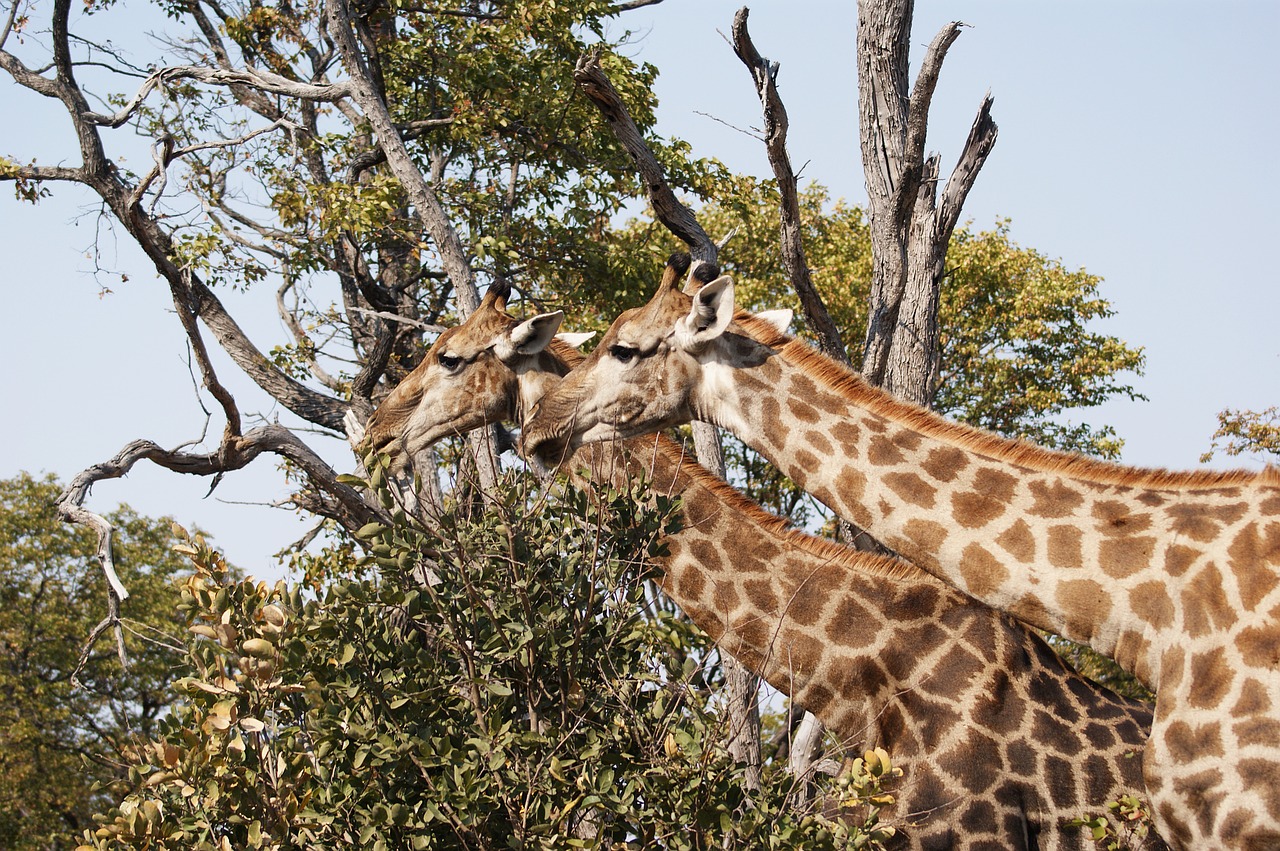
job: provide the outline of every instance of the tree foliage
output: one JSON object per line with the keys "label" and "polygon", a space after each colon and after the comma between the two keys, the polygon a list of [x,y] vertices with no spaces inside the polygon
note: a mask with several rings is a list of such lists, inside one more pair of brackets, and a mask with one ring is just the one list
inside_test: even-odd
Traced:
{"label": "tree foliage", "polygon": [[182,546],[196,569],[182,590],[182,609],[191,623],[186,655],[194,674],[176,684],[184,699],[131,769],[134,788],[84,841],[95,848],[217,849],[646,847],[672,849],[838,847],[892,834],[880,821],[892,775],[887,757],[841,784],[846,813],[863,821],[840,824],[787,807],[792,780],[776,769],[767,773],[765,788],[749,796],[725,745],[726,729],[707,703],[708,671],[693,663],[710,649],[703,633],[660,611],[647,613],[644,558],[674,522],[670,502],[650,506],[641,493],[564,493],[562,498],[530,488],[527,476],[508,476],[495,511],[474,515],[453,505],[431,532],[401,515],[392,527],[373,523],[358,533],[371,554],[353,559],[348,550],[334,549],[312,567],[319,591],[230,577],[221,556],[197,536]]}
{"label": "tree foliage", "polygon": [[[1124,378],[1144,367],[1142,351],[1113,336],[1094,331],[1091,325],[1114,314],[1110,304],[1100,293],[1102,279],[1083,270],[1074,270],[1012,240],[1007,219],[986,232],[964,227],[957,231],[949,248],[941,308],[942,368],[936,379],[936,408],[946,415],[1014,438],[1026,438],[1046,446],[1115,458],[1121,445],[1110,426],[1064,425],[1063,418],[1117,396],[1142,398]],[[800,195],[806,247],[813,277],[835,322],[851,341],[865,335],[871,248],[866,216],[861,208],[831,199],[824,188],[812,182]],[[740,179],[698,213],[711,234],[734,234],[723,254],[723,269],[735,278],[735,292],[745,308],[756,310],[793,305],[795,299],[777,253],[776,195],[771,182]],[[654,266],[654,256],[672,246],[654,223],[634,220],[617,236],[619,265],[633,262],[622,291],[645,299],[652,285],[641,272]],[[849,352],[856,369],[861,354]],[[803,317],[798,316],[799,333],[805,334]]]}
{"label": "tree foliage", "polygon": [[[1117,396],[1140,397],[1125,379],[1126,374],[1142,371],[1142,351],[1089,326],[1112,315],[1112,307],[1100,293],[1101,278],[1081,270],[1074,270],[1012,240],[1009,221],[1000,221],[990,230],[958,229],[948,250],[941,307],[942,365],[936,382],[936,409],[945,415],[1012,437],[1027,438],[1043,445],[1115,458],[1121,446],[1109,426],[1062,425],[1059,419]],[[869,229],[862,208],[831,199],[822,185],[811,183],[800,195],[807,253],[814,278],[830,313],[850,341],[865,336],[871,254]],[[771,181],[741,180],[731,198],[703,207],[700,217],[714,234],[736,232],[724,254],[724,269],[735,277],[735,288],[747,309],[759,310],[795,304],[776,249],[776,194]],[[653,232],[647,225],[632,225],[637,235]],[[849,352],[856,369],[861,353]]]}
{"label": "tree foliage", "polygon": [[[628,35],[606,36],[614,4],[600,0],[559,2],[471,3],[457,10],[377,4],[361,12],[355,26],[364,34],[374,75],[418,168],[431,178],[444,212],[460,238],[472,271],[483,279],[513,279],[538,298],[571,304],[582,281],[598,281],[605,223],[639,190],[628,162],[609,135],[598,132],[595,111],[577,92],[572,80],[574,62],[590,45],[605,52],[633,117],[643,128],[653,126],[653,69],[612,52]],[[178,149],[241,138],[270,120],[287,129],[185,156],[172,167],[182,191],[153,199],[173,214],[194,199],[200,212],[177,218],[173,229],[185,264],[211,282],[247,288],[282,276],[294,339],[273,348],[276,364],[292,375],[344,395],[383,334],[396,338],[388,368],[394,378],[413,365],[418,331],[409,324],[381,327],[369,310],[390,311],[432,324],[454,317],[457,282],[444,272],[442,256],[359,113],[343,101],[331,106],[294,98],[266,101],[211,87],[185,86],[138,113],[137,124],[149,138],[172,136]],[[265,65],[295,80],[340,77],[319,27],[321,5],[194,3],[176,17],[201,33],[194,47],[179,53],[190,62],[207,62],[209,51],[236,52],[247,65]],[[687,145],[654,139],[676,185],[705,193],[719,170],[713,163],[687,158]],[[368,381],[352,392],[377,395]],[[215,36],[220,24],[230,44]]]}
{"label": "tree foliage", "polygon": [[1218,414],[1219,427],[1213,434],[1211,448],[1200,459],[1205,462],[1210,461],[1216,452],[1221,451],[1230,456],[1248,453],[1261,453],[1280,458],[1280,407],[1272,407],[1259,412],[1227,409]]}
{"label": "tree foliage", "polygon": [[53,477],[37,478],[24,473],[0,482],[0,693],[6,696],[0,707],[0,846],[13,850],[67,847],[58,840],[91,824],[91,815],[113,800],[103,787],[120,778],[130,749],[137,738],[153,736],[170,701],[169,684],[181,657],[174,638],[183,628],[174,611],[178,595],[173,579],[186,563],[169,549],[175,539],[169,521],[145,519],[123,506],[109,517],[118,529],[116,547],[131,594],[122,606],[130,664],[126,671],[108,645],[95,647],[80,666],[80,650],[100,616],[106,583],[94,557],[94,537],[88,530],[62,524],[52,506],[61,488]]}
{"label": "tree foliage", "polygon": [[[1107,458],[1117,458],[1122,442],[1111,427],[1067,420],[1115,396],[1142,398],[1125,377],[1143,370],[1142,350],[1092,328],[1093,324],[1112,315],[1111,305],[1100,293],[1101,279],[1082,270],[1074,270],[1012,240],[1009,221],[1000,221],[989,231],[958,228],[949,250],[941,306],[941,370],[936,379],[936,408],[946,415],[1008,436]],[[794,305],[795,297],[777,251],[777,201],[772,182],[738,178],[698,212],[710,234],[734,234],[722,254],[722,267],[734,277],[736,295],[746,309],[759,310]],[[800,195],[805,244],[814,282],[847,341],[865,336],[871,262],[870,232],[862,208],[833,200],[822,186],[812,183]],[[617,293],[636,305],[649,298],[656,259],[677,247],[655,222],[643,219],[629,221],[611,240]],[[782,484],[777,474],[734,441],[730,441],[741,480],[754,498],[778,512],[804,521],[814,505]],[[617,309],[603,299],[595,307],[609,322]],[[797,313],[798,334],[807,335],[803,316]],[[861,352],[850,351],[852,363],[857,368]]]}

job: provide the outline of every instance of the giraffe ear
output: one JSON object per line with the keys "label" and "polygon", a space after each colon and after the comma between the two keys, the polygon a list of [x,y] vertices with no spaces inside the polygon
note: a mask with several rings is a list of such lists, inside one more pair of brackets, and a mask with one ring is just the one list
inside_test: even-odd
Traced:
{"label": "giraffe ear", "polygon": [[590,340],[596,335],[596,332],[562,332],[555,335],[555,338],[577,349]]}
{"label": "giraffe ear", "polygon": [[692,307],[688,315],[678,321],[675,328],[675,342],[687,351],[697,351],[719,337],[729,325],[734,313],[734,287],[731,277],[722,276],[701,287],[692,297]]}
{"label": "giraffe ear", "polygon": [[777,331],[782,334],[786,334],[794,316],[792,309],[773,309],[759,312],[753,315],[758,319],[765,321]]}
{"label": "giraffe ear", "polygon": [[495,350],[499,358],[504,360],[516,355],[531,355],[542,352],[555,336],[564,317],[562,310],[556,312],[537,315],[517,325],[506,335],[498,340]]}

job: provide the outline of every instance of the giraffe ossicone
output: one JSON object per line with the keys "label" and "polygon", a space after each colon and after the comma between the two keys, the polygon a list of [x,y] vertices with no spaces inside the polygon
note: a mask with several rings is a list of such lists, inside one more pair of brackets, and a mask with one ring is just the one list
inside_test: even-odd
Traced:
{"label": "giraffe ossicone", "polygon": [[[1141,793],[1140,765],[1130,756],[1144,746],[1151,712],[1076,675],[1034,633],[902,562],[862,553],[794,531],[686,458],[679,447],[663,438],[639,442],[620,456],[611,445],[582,451],[569,462],[595,481],[644,475],[653,490],[680,496],[682,528],[665,539],[668,554],[657,561],[664,590],[726,650],[804,707],[813,710],[846,743],[885,747],[905,769],[895,810],[907,823],[900,839],[908,847],[1093,848],[1087,833],[1069,821],[1126,793]],[[508,349],[495,343],[517,325],[500,300],[486,297],[478,311],[435,343],[420,365],[375,412],[368,431],[376,446],[394,454],[423,447],[416,433],[453,434],[502,418],[519,420],[580,356],[555,340],[543,350],[505,359],[481,354]],[[451,371],[438,368],[440,354],[461,359]]]}
{"label": "giraffe ossicone", "polygon": [[1012,441],[937,416],[871,387],[855,373],[734,307],[732,285],[719,280],[691,295],[664,281],[650,302],[617,318],[594,353],[542,398],[525,434],[525,451],[552,458],[592,440],[632,437],[696,419],[727,428],[814,496],[932,574],[997,609],[1106,653],[1157,691],[1155,727],[1143,759],[1146,781],[1164,838],[1181,848],[1280,848],[1280,472],[1174,473],[1131,469]]}

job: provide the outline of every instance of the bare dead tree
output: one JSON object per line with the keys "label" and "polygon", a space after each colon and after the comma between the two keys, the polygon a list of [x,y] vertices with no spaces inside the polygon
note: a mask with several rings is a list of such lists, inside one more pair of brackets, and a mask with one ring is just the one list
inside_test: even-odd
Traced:
{"label": "bare dead tree", "polygon": [[936,390],[939,362],[937,313],[947,247],[965,199],[996,140],[997,128],[991,117],[992,98],[989,93],[983,100],[959,160],[938,199],[939,157],[924,154],[932,98],[945,55],[958,36],[962,25],[956,21],[942,28],[927,48],[914,88],[908,91],[909,40],[913,14],[913,0],[859,0],[858,43],[860,141],[868,196],[873,263],[869,318],[862,369],[867,379],[910,401],[929,406]]}

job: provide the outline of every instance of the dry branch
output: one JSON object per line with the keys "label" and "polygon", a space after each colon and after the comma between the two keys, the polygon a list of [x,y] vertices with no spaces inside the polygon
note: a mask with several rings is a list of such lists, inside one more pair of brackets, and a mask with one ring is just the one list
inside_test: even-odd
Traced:
{"label": "dry branch", "polygon": [[[574,79],[579,88],[599,110],[615,136],[631,156],[659,222],[688,246],[695,261],[715,264],[717,260],[717,247],[698,222],[691,210],[677,199],[668,182],[664,172],[623,103],[619,94],[601,66],[598,53],[589,52],[580,57],[575,68]],[[722,478],[726,475],[723,451],[715,427],[695,421],[692,428],[698,462]]]}
{"label": "dry branch", "polygon": [[778,186],[780,197],[780,239],[783,264],[800,300],[806,319],[822,350],[827,355],[847,364],[849,359],[842,337],[812,281],[802,241],[802,225],[798,199],[797,180],[786,149],[786,137],[789,124],[785,107],[777,90],[776,81],[779,65],[762,58],[752,41],[747,26],[749,10],[744,6],[735,16],[732,29],[735,52],[751,74],[762,104],[765,146]]}
{"label": "dry branch", "polygon": [[85,508],[83,504],[95,482],[124,476],[140,461],[146,460],[175,472],[193,475],[218,475],[242,468],[264,451],[276,454],[292,461],[307,474],[311,483],[324,482],[324,488],[334,504],[340,506],[339,520],[352,531],[373,520],[390,522],[384,511],[368,504],[356,490],[336,480],[338,476],[324,461],[287,429],[278,425],[267,425],[252,430],[243,436],[225,440],[215,452],[195,453],[164,449],[152,441],[141,439],[130,442],[111,460],[97,464],[77,474],[55,502],[60,517],[70,522],[86,525],[95,531],[98,541],[96,555],[109,585],[108,614],[89,636],[82,651],[82,661],[95,642],[108,627],[116,628],[117,648],[123,664],[125,660],[123,636],[119,629],[119,603],[130,594],[115,572],[112,549],[114,528],[107,519]]}
{"label": "dry branch", "polygon": [[266,70],[249,68],[245,69],[211,68],[196,66],[170,66],[156,71],[149,75],[129,102],[114,114],[108,115],[92,112],[85,113],[84,119],[91,124],[108,128],[118,128],[131,119],[153,90],[180,80],[186,80],[220,86],[249,86],[258,91],[306,100],[334,102],[350,95],[348,84],[312,84],[295,81]]}
{"label": "dry branch", "polygon": [[579,59],[574,72],[575,83],[600,111],[613,133],[631,157],[644,184],[647,195],[659,221],[686,244],[695,260],[716,263],[716,247],[689,209],[676,198],[661,167],[602,67],[597,52],[588,52]]}

